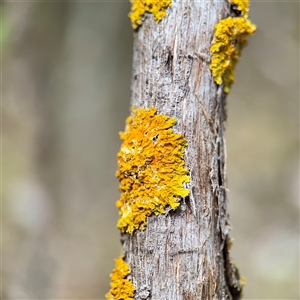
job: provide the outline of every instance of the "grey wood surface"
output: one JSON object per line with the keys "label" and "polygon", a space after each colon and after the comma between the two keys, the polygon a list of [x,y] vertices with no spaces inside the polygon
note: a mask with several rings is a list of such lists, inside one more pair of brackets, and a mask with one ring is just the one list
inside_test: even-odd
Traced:
{"label": "grey wood surface", "polygon": [[223,91],[223,87],[215,85],[210,68],[210,48],[213,38],[215,24],[222,18],[226,18],[230,13],[230,5],[225,1],[173,1],[173,5],[168,10],[167,16],[159,24],[155,22],[152,15],[147,15],[142,25],[135,34],[131,98],[131,104],[137,108],[155,106],[158,113],[174,117],[178,120],[174,130],[183,134],[189,143],[185,153],[185,162],[190,172],[191,180],[187,185],[191,194],[186,198],[181,200],[181,204],[176,211],[169,211],[164,215],[149,217],[146,231],[137,230],[132,236],[128,236],[123,242],[125,257],[131,268],[130,278],[136,287],[135,299],[170,300],[195,299],[240,299],[240,288],[237,271],[230,262],[227,244],[230,226],[226,200],[226,166],[225,141],[223,136],[224,122],[226,118],[225,105],[226,96]]}

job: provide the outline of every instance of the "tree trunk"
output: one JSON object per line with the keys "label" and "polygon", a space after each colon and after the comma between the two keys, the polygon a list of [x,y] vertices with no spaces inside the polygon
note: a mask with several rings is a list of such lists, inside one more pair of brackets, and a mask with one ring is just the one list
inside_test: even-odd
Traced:
{"label": "tree trunk", "polygon": [[226,115],[225,110],[225,95],[223,85],[218,86],[214,81],[210,68],[210,50],[214,33],[214,26],[221,19],[228,17],[231,5],[225,1],[173,1],[172,6],[168,8],[168,15],[158,24],[151,14],[147,16],[135,34],[131,105],[137,108],[145,108],[156,107],[157,113],[176,118],[175,131],[184,135],[188,143],[185,153],[185,165],[189,170],[191,179],[188,184],[189,196],[182,200],[180,206],[175,210],[170,210],[165,214],[153,215],[147,218],[147,226],[145,230],[137,230],[131,235],[126,235],[123,241],[124,257],[131,270],[129,278],[136,288],[135,299],[169,300],[194,299],[240,299],[241,287],[237,269],[231,264],[229,256],[229,242],[228,234],[230,226],[226,201],[226,167],[225,142],[223,134]]}

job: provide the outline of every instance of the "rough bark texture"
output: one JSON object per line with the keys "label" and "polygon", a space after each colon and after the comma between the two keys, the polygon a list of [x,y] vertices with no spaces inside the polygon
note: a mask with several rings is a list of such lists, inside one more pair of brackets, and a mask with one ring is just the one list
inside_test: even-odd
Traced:
{"label": "rough bark texture", "polygon": [[222,86],[215,85],[210,69],[210,48],[213,38],[214,26],[220,19],[225,18],[230,14],[230,6],[227,1],[173,1],[173,5],[168,10],[168,15],[159,24],[153,20],[152,15],[147,15],[142,25],[135,34],[131,104],[137,108],[154,106],[160,114],[176,117],[177,121],[175,131],[182,133],[188,141],[185,156],[185,163],[190,171],[191,181],[187,186],[191,192],[188,198],[182,200],[179,208],[162,215],[149,217],[146,231],[137,230],[132,236],[124,236],[123,243],[125,258],[131,268],[130,278],[136,287],[136,299],[168,300],[197,299],[240,299],[240,284],[237,270],[231,265],[228,249],[229,221],[226,202],[226,172],[225,141],[223,135],[225,116],[225,96]]}

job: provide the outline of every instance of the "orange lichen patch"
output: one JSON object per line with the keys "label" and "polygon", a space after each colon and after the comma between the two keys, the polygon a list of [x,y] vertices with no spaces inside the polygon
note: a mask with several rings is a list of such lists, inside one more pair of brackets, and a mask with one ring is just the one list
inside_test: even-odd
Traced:
{"label": "orange lichen patch", "polygon": [[235,18],[230,17],[222,20],[215,26],[216,31],[215,34],[215,39],[211,48],[212,56],[212,60],[210,68],[211,69],[216,83],[221,85],[224,80],[224,91],[228,93],[234,81],[235,75],[235,67],[241,54],[241,52],[246,43],[247,36],[254,33],[256,26],[249,21],[241,17]]}
{"label": "orange lichen patch", "polygon": [[214,35],[215,37],[211,47],[212,59],[210,67],[214,77],[214,81],[218,84],[222,84],[224,81],[224,91],[228,94],[235,79],[235,67],[241,54],[242,50],[245,46],[247,41],[247,36],[254,33],[256,29],[256,25],[251,22],[248,18],[249,4],[247,0],[233,0],[232,3],[236,4],[241,13],[241,17],[229,17],[220,21],[215,27],[216,30]]}
{"label": "orange lichen patch", "polygon": [[118,154],[118,170],[116,174],[120,182],[121,198],[115,203],[119,210],[120,217],[117,226],[122,232],[126,232],[131,234],[137,229],[145,229],[147,216],[154,214],[164,213],[167,206],[175,209],[180,205],[179,201],[180,197],[186,197],[189,193],[188,189],[184,187],[184,183],[189,181],[188,171],[184,166],[184,149],[187,145],[187,142],[183,136],[174,132],[171,127],[176,123],[175,118],[171,118],[167,116],[156,114],[156,109],[152,107],[149,109],[133,109],[132,116],[127,119],[125,132],[120,133],[120,138],[124,141]]}
{"label": "orange lichen patch", "polygon": [[131,0],[132,5],[131,7],[131,11],[129,14],[130,19],[131,19],[132,26],[135,30],[138,26],[140,26],[142,22],[141,20],[142,16],[146,13],[152,13],[156,21],[161,21],[163,17],[165,17],[167,13],[166,12],[167,7],[171,6],[172,4],[172,0]]}
{"label": "orange lichen patch", "polygon": [[135,288],[133,284],[130,280],[126,279],[127,277],[130,273],[130,269],[129,265],[125,262],[124,261],[122,256],[115,260],[116,266],[116,267],[113,271],[110,276],[111,280],[110,284],[111,288],[110,290],[105,296],[107,300],[130,300],[134,299],[134,296]]}

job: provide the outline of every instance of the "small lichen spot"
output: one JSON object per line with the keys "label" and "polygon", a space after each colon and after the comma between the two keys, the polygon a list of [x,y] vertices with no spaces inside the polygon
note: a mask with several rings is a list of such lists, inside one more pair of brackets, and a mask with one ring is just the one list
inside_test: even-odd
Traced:
{"label": "small lichen spot", "polygon": [[215,27],[216,30],[214,35],[215,37],[211,47],[212,59],[210,67],[214,77],[214,81],[219,85],[224,82],[224,91],[228,94],[235,79],[235,67],[241,54],[242,49],[245,47],[247,40],[247,36],[254,33],[256,29],[256,25],[251,22],[248,18],[249,4],[247,0],[233,0],[232,2],[237,6],[239,11],[241,11],[241,16],[235,18],[229,17],[220,21]]}
{"label": "small lichen spot", "polygon": [[182,135],[174,132],[172,128],[176,122],[176,118],[171,118],[167,116],[156,114],[156,109],[152,107],[149,109],[133,109],[132,116],[127,119],[125,132],[120,133],[120,136],[123,141],[118,157],[118,170],[116,174],[120,182],[121,198],[115,203],[119,210],[119,220],[117,226],[122,232],[126,232],[131,234],[137,229],[145,229],[147,217],[153,214],[165,213],[167,205],[174,210],[180,205],[179,199],[188,196],[189,190],[184,187],[184,183],[189,181],[188,171],[184,166],[184,150],[188,143]]}
{"label": "small lichen spot", "polygon": [[129,14],[129,18],[131,19],[132,27],[135,29],[142,24],[142,17],[143,17],[145,13],[152,13],[154,17],[154,18],[157,22],[161,21],[163,17],[165,17],[167,13],[166,11],[167,7],[168,7],[172,5],[172,0],[131,0],[131,11]]}
{"label": "small lichen spot", "polygon": [[231,2],[236,5],[238,10],[241,11],[241,16],[247,19],[248,18],[249,6],[249,1],[247,0],[232,0],[229,2]]}
{"label": "small lichen spot", "polygon": [[133,284],[130,280],[127,279],[127,277],[130,273],[130,268],[128,264],[124,261],[122,256],[115,260],[116,266],[116,267],[113,271],[110,276],[111,280],[110,284],[111,288],[110,290],[105,296],[107,300],[130,300],[134,299],[135,288]]}
{"label": "small lichen spot", "polygon": [[241,276],[240,279],[241,293],[241,298],[243,298],[244,297],[243,292],[244,292],[244,288],[246,285],[246,281],[245,277]]}

